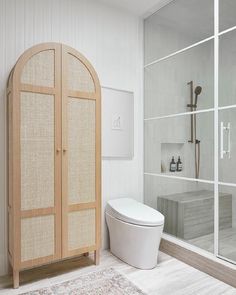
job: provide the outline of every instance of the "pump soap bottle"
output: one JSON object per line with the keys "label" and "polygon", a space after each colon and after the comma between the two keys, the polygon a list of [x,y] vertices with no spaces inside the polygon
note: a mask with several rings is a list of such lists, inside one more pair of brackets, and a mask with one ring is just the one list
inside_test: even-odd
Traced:
{"label": "pump soap bottle", "polygon": [[178,157],[177,166],[177,170],[178,172],[182,171],[183,167],[183,165],[181,161],[180,156]]}
{"label": "pump soap bottle", "polygon": [[171,161],[170,164],[170,172],[175,172],[177,167],[176,163],[174,159],[174,156],[173,156]]}

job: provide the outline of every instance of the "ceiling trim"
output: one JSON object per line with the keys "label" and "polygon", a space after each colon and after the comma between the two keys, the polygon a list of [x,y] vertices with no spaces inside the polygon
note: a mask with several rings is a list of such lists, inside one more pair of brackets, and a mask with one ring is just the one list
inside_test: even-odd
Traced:
{"label": "ceiling trim", "polygon": [[148,11],[143,14],[142,17],[144,19],[145,19],[156,13],[157,11],[166,6],[170,4],[172,2],[177,0],[161,0],[159,3],[149,9],[148,10]]}

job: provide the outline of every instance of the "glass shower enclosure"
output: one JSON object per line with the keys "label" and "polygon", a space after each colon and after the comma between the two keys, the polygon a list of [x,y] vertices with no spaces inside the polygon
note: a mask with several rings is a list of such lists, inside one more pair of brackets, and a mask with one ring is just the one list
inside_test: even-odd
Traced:
{"label": "glass shower enclosure", "polygon": [[144,113],[144,151],[145,155],[144,172],[144,187],[145,203],[163,213],[165,217],[165,233],[187,242],[192,245],[210,252],[216,256],[236,264],[236,169],[236,112],[236,0],[173,0],[145,19],[144,26],[145,57],[144,74],[145,78]]}

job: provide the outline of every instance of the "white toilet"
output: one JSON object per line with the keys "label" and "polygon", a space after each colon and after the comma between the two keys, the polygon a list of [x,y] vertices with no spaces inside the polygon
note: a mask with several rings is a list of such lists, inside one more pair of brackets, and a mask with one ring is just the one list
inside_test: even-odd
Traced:
{"label": "white toilet", "polygon": [[132,199],[126,198],[122,198],[109,201],[107,205],[105,214],[110,236],[110,249],[113,254],[125,262],[135,267],[142,269],[152,269],[157,265],[157,261],[159,246],[164,224],[164,217],[160,212]]}

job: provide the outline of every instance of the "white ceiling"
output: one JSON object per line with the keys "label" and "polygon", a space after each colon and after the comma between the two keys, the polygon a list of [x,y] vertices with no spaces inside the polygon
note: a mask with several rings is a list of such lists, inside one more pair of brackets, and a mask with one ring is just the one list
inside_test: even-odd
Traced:
{"label": "white ceiling", "polygon": [[158,8],[167,3],[171,1],[169,0],[100,0],[101,2],[117,7],[125,9],[135,14],[140,16],[144,16],[144,17],[152,13]]}

